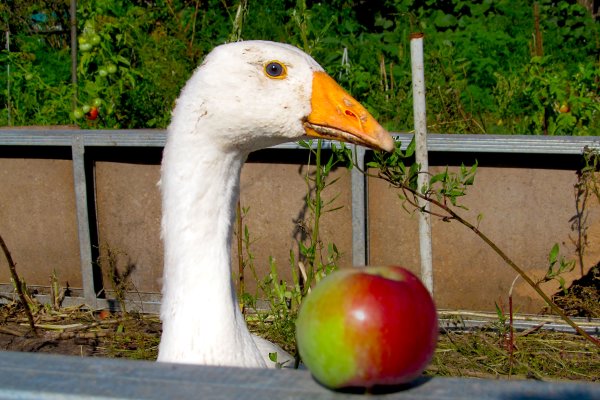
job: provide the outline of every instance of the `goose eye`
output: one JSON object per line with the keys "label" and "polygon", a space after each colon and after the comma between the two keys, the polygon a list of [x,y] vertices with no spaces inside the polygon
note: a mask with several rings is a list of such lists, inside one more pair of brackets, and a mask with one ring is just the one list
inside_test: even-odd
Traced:
{"label": "goose eye", "polygon": [[286,77],[287,73],[287,71],[285,65],[277,61],[271,61],[265,65],[265,72],[269,78],[282,79]]}

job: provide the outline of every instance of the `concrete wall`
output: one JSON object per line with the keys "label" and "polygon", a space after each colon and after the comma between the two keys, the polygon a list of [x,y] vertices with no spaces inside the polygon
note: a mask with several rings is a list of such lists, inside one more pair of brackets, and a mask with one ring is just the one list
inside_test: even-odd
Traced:
{"label": "concrete wall", "polygon": [[[574,241],[577,233],[571,229],[571,220],[576,213],[573,187],[577,179],[574,170],[480,167],[477,173],[475,184],[461,203],[469,209],[458,213],[476,225],[478,213],[482,215],[478,228],[535,280],[543,278],[548,268],[548,254],[554,243],[559,243],[562,254],[571,259],[576,258]],[[469,229],[455,221],[447,222],[433,218],[433,259],[436,300],[441,307],[477,310],[494,310],[494,302],[506,304],[511,284],[517,274],[486,244]],[[401,263],[418,273],[419,267],[417,227],[417,214],[401,213],[402,203],[383,182],[373,180],[370,185],[370,195],[378,200],[376,205],[371,202],[371,264]],[[600,262],[600,217],[598,205],[592,202],[588,222],[590,226],[588,233],[589,245],[585,259],[588,268]],[[521,311],[538,312],[543,305],[538,295],[520,278],[515,284],[513,295],[514,308]],[[542,285],[547,293],[554,293],[559,289],[555,281]],[[580,277],[579,266],[569,276],[571,280]]]}
{"label": "concrete wall", "polygon": [[[73,177],[71,161],[60,159],[48,159],[0,158],[0,232],[10,250],[20,275],[28,284],[49,285],[53,270],[60,278],[62,283],[81,288],[81,278],[75,207],[75,197],[73,193]],[[0,283],[10,283],[10,276],[4,254],[0,254]]]}
{"label": "concrete wall", "polygon": [[[474,185],[462,202],[469,210],[460,212],[475,223],[478,214],[484,215],[478,227],[520,265],[535,277],[542,277],[547,267],[547,254],[554,243],[558,242],[567,258],[575,258],[570,219],[575,215],[575,200],[573,186],[577,180],[573,158],[542,160],[543,169],[527,162],[527,155],[513,160],[482,157]],[[76,288],[81,285],[71,163],[69,159],[42,159],[25,154],[8,156],[0,160],[0,232],[6,241],[22,275],[29,284],[48,285],[51,272],[56,269],[60,282]],[[121,271],[133,265],[132,281],[135,292],[159,292],[162,266],[162,247],[160,239],[160,200],[158,187],[160,154],[158,150],[138,151],[134,160],[128,160],[126,148],[114,157],[114,148],[97,151],[94,171],[99,253],[106,288],[111,289],[107,272],[109,251]],[[250,208],[244,220],[250,233],[255,264],[261,277],[267,273],[270,255],[274,258],[283,278],[290,279],[289,252],[298,250],[298,240],[310,225],[304,202],[306,191],[306,154],[296,150],[266,150],[253,155],[242,171],[241,206]],[[511,283],[516,275],[493,251],[471,232],[456,222],[445,222],[434,219],[433,235],[435,297],[439,307],[478,310],[494,310],[494,302],[505,303]],[[396,192],[383,181],[369,178],[368,182],[370,249],[370,265],[399,264],[418,272],[419,265],[417,228],[417,215],[405,212]],[[323,215],[321,237],[324,246],[334,242],[342,254],[340,264],[349,266],[352,258],[350,173],[338,168],[331,176],[340,180],[325,191],[326,200],[338,196],[334,204],[342,209]],[[588,249],[584,264],[588,268],[600,261],[600,208],[593,202],[588,220]],[[542,304],[522,281],[517,281],[514,291],[516,309],[523,312],[538,312]],[[457,164],[457,155],[448,159],[438,154],[432,161],[433,165]],[[0,256],[0,283],[10,282],[5,260]],[[556,292],[557,284],[544,284],[548,293]],[[579,267],[570,276],[579,277]]]}
{"label": "concrete wall", "polygon": [[[160,194],[157,186],[160,176],[159,166],[110,161],[96,162],[96,189],[101,260],[106,284],[110,287],[106,264],[109,250],[115,255],[120,269],[124,270],[129,265],[135,265],[134,285],[140,292],[159,292],[161,287],[162,261],[162,244],[160,240]],[[250,233],[251,250],[259,276],[264,276],[269,267],[270,256],[274,259],[284,279],[291,280],[290,249],[298,250],[298,242],[311,224],[305,205],[307,187],[305,182],[306,168],[301,162],[306,160],[292,153],[292,159],[297,160],[298,164],[279,159],[274,164],[253,156],[243,169],[241,179],[241,206],[248,209],[244,219]],[[341,264],[349,265],[351,261],[352,234],[350,200],[350,174],[344,169],[337,169],[331,173],[331,179],[339,178],[338,182],[324,193],[325,202],[338,195],[335,205],[343,207],[322,217],[320,229],[324,243],[334,242],[342,252]],[[233,266],[237,272],[237,243],[234,237],[233,252]],[[255,284],[247,278],[248,289],[254,290]],[[267,154],[268,159],[274,154]]]}

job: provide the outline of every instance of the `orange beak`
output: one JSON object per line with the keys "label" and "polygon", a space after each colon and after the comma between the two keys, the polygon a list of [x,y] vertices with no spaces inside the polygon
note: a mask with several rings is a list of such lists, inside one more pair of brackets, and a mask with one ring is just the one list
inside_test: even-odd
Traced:
{"label": "orange beak", "polygon": [[314,72],[313,79],[311,105],[312,111],[303,125],[308,136],[319,138],[330,139],[357,144],[378,150],[384,150],[390,152],[394,150],[394,141],[390,134],[378,123],[362,105],[351,96],[330,77],[325,72]]}

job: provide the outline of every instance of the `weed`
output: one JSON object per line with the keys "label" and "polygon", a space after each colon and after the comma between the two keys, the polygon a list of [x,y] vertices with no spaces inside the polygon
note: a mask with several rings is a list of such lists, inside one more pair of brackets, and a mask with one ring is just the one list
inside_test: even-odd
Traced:
{"label": "weed", "polygon": [[130,292],[135,291],[135,286],[131,279],[132,275],[135,270],[136,265],[127,260],[125,267],[121,269],[118,266],[120,257],[127,255],[121,251],[117,251],[106,245],[104,251],[105,254],[98,257],[97,263],[100,267],[106,273],[113,292],[114,297],[117,301],[120,307],[120,310],[125,313],[127,312],[127,294]]}
{"label": "weed", "polygon": [[0,247],[2,250],[7,261],[11,277],[22,306],[26,314],[30,329],[35,334],[37,334],[33,316],[32,308],[38,307],[33,301],[30,296],[25,283],[19,276],[16,269],[16,265],[12,257],[8,247],[1,235],[0,237]]}
{"label": "weed", "polygon": [[559,250],[559,246],[557,242],[551,249],[548,257],[549,261],[549,265],[546,273],[544,277],[539,280],[536,284],[537,285],[553,280],[559,281],[558,282],[561,290],[565,293],[567,292],[565,285],[564,274],[570,272],[574,269],[575,265],[575,261],[573,260],[567,261],[564,257],[558,258]]}
{"label": "weed", "polygon": [[[315,143],[302,142],[309,154],[307,171],[304,177],[307,189],[305,200],[305,209],[297,223],[303,227],[297,230],[298,251],[290,250],[289,263],[291,270],[291,282],[282,278],[274,258],[269,258],[269,267],[267,275],[263,277],[258,275],[251,247],[253,242],[248,226],[244,221],[250,209],[240,206],[238,217],[236,237],[239,263],[237,276],[239,299],[250,326],[260,332],[262,336],[277,342],[288,351],[295,353],[295,322],[298,310],[304,297],[310,293],[311,288],[325,276],[337,268],[340,253],[334,243],[323,244],[320,234],[320,222],[324,214],[340,209],[336,204],[337,195],[325,202],[322,194],[338,181],[329,177],[334,168],[347,161],[349,149],[343,147],[331,152],[325,162],[323,155],[322,142]],[[248,273],[258,283],[254,293],[249,293],[244,283]]]}
{"label": "weed", "polygon": [[111,357],[144,360],[155,360],[158,352],[159,336],[159,323],[156,317],[152,317],[133,315],[129,317],[105,320],[100,326],[104,328],[100,332],[108,330],[105,336],[102,336],[101,343],[97,350],[101,355]]}
{"label": "weed", "polygon": [[575,203],[576,213],[570,221],[572,223],[571,230],[575,232],[576,236],[571,239],[576,248],[581,276],[584,274],[584,257],[586,249],[589,244],[587,236],[588,222],[588,202],[594,198],[600,202],[600,180],[598,177],[598,171],[600,168],[600,152],[595,149],[591,149],[586,146],[583,151],[583,155],[584,165],[578,173],[578,180],[574,187],[575,191]]}
{"label": "weed", "polygon": [[60,289],[59,284],[59,280],[56,271],[54,269],[50,277],[50,306],[54,311],[58,311],[61,309],[62,303],[68,291],[68,287]]}
{"label": "weed", "polygon": [[[257,331],[262,336],[281,345],[287,351],[295,353],[295,321],[301,298],[300,282],[293,263],[292,266],[292,282],[288,283],[280,277],[275,261],[271,256],[269,260],[269,273],[263,277],[259,277],[255,264],[255,258],[251,249],[252,242],[248,226],[243,222],[250,209],[242,207],[238,225],[243,231],[241,235],[239,227],[236,233],[238,240],[238,256],[240,268],[237,276],[239,299],[248,324],[251,330]],[[257,285],[254,293],[249,293],[244,284],[248,271]]]}
{"label": "weed", "polygon": [[[408,169],[404,162],[414,149],[414,139],[407,148],[406,153],[402,151],[400,142],[396,144],[395,152],[391,154],[375,153],[374,161],[368,164],[369,167],[378,168],[379,172],[375,177],[383,179],[400,190],[399,196],[415,209],[421,212],[427,212],[446,221],[456,221],[468,228],[483,241],[507,263],[544,301],[553,313],[557,314],[570,326],[596,346],[600,347],[600,341],[587,333],[571,320],[562,309],[555,304],[552,300],[540,287],[540,283],[555,279],[564,286],[564,281],[561,275],[573,268],[574,264],[563,259],[558,259],[558,245],[554,246],[549,255],[549,268],[544,278],[536,282],[485,234],[475,225],[460,216],[454,209],[457,205],[457,199],[461,196],[465,195],[467,187],[473,184],[476,166],[469,168],[462,165],[458,173],[451,173],[447,170],[443,173],[430,178],[428,186],[419,191],[416,185],[416,176],[420,174],[419,167],[415,162]],[[435,211],[428,211],[418,205],[418,199],[425,200],[435,207]]]}
{"label": "weed", "polygon": [[466,332],[445,331],[439,338],[437,349],[430,365],[425,372],[426,375],[485,378],[550,379],[563,379],[597,381],[600,370],[600,349],[580,336],[560,333],[539,331],[534,334],[520,333],[515,335],[514,351],[511,356],[505,346],[503,337],[493,330],[482,329]]}
{"label": "weed", "polygon": [[[252,309],[257,320],[253,321],[249,317],[249,325],[258,328],[263,336],[281,344],[284,349],[296,354],[295,343],[295,320],[302,300],[319,280],[337,268],[337,264],[340,254],[335,244],[330,243],[325,246],[321,240],[320,229],[322,215],[342,208],[335,205],[337,195],[327,201],[323,201],[323,192],[336,183],[338,179],[329,179],[330,173],[341,163],[348,165],[349,149],[343,147],[334,149],[325,161],[322,140],[298,142],[308,151],[307,169],[304,177],[306,188],[305,206],[296,222],[299,228],[295,233],[298,246],[298,254],[291,250],[289,259],[293,281],[288,282],[281,278],[274,258],[269,258],[269,274],[263,278],[258,276],[250,246],[251,242],[248,226],[242,222],[249,210],[238,205],[237,228],[237,243],[239,264],[238,273],[239,292],[243,311],[248,307]],[[292,19],[297,26],[304,49],[309,54],[316,49],[329,28],[329,24],[317,32],[311,20],[312,16],[303,0],[299,0],[296,8],[292,14]],[[249,270],[257,283],[257,290],[253,295],[244,290],[244,270]],[[266,300],[269,310],[259,310],[258,299]],[[234,33],[239,31],[237,27],[242,23],[236,18]],[[243,7],[242,1],[238,7]]]}

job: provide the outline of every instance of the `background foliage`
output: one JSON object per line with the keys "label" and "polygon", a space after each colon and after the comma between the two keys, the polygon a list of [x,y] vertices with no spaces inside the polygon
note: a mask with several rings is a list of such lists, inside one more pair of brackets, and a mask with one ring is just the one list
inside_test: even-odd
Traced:
{"label": "background foliage", "polygon": [[[600,29],[590,10],[575,1],[451,0],[334,0],[327,2],[283,0],[249,0],[244,2],[223,0],[78,0],[78,43],[77,96],[70,82],[69,0],[5,0],[0,4],[1,30],[10,33],[10,52],[3,33],[3,49],[0,58],[0,126],[16,125],[77,124],[83,127],[114,128],[166,127],[179,90],[206,53],[214,46],[228,41],[237,29],[243,39],[263,39],[287,42],[308,50],[323,67],[364,104],[391,130],[409,131],[412,125],[409,34],[416,31],[424,32],[429,127],[431,132],[589,135],[600,133],[599,65]],[[100,116],[94,120],[82,116],[95,106]],[[238,10],[244,13],[244,20],[235,19]]]}

